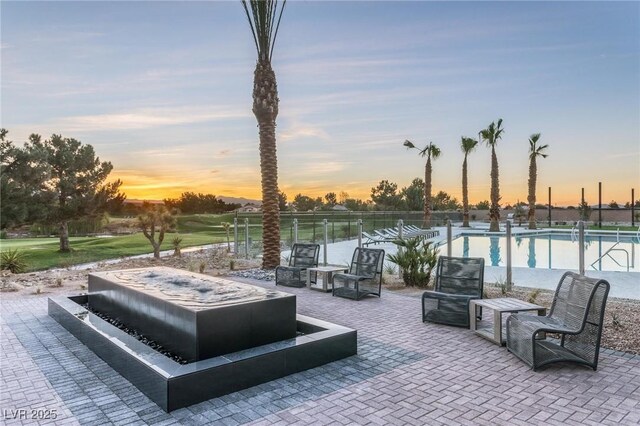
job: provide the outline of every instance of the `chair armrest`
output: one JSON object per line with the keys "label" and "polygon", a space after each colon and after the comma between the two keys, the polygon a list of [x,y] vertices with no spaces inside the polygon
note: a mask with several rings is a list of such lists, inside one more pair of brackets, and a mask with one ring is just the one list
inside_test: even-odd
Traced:
{"label": "chair armrest", "polygon": [[334,282],[336,278],[346,280],[357,281],[361,281],[369,279],[373,279],[375,277],[371,277],[356,275],[345,273],[335,273],[337,274],[333,274],[333,276]]}
{"label": "chair armrest", "polygon": [[422,296],[423,299],[449,300],[466,301],[468,305],[468,303],[472,300],[476,299],[480,299],[480,297],[472,295],[462,295],[445,293],[433,291],[425,291]]}

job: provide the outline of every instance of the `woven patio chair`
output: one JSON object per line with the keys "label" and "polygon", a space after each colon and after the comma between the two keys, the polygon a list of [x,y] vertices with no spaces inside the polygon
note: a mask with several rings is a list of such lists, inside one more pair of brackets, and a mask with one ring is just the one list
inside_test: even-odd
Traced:
{"label": "woven patio chair", "polygon": [[380,297],[381,293],[382,276],[385,252],[381,249],[361,248],[356,248],[354,252],[351,264],[347,273],[338,273],[333,275],[333,288],[332,295],[342,297],[358,300],[368,295],[372,295]]}
{"label": "woven patio chair", "polygon": [[[320,248],[319,244],[307,244],[295,243],[292,248],[288,266],[280,266],[276,267],[276,280],[274,284],[293,287],[306,287],[307,268],[317,267]],[[311,282],[315,282],[315,277],[312,277]]]}
{"label": "woven patio chair", "polygon": [[439,256],[436,268],[435,291],[426,291],[422,297],[422,322],[432,322],[469,328],[470,321],[469,316],[469,302],[474,299],[481,299],[483,294],[484,272],[484,258],[466,258]]}
{"label": "woven patio chair", "polygon": [[[547,364],[558,362],[574,362],[589,366],[595,371],[597,367],[605,307],[610,285],[604,280],[582,276],[568,271],[562,277],[555,293],[551,308],[547,316],[528,315],[523,313],[512,314],[507,320],[507,349],[535,370]],[[560,334],[560,340],[547,338],[546,333]]]}

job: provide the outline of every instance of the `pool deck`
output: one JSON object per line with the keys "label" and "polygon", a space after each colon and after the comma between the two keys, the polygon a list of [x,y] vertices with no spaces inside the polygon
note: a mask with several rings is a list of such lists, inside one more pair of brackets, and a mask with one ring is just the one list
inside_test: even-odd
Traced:
{"label": "pool deck", "polygon": [[[640,272],[614,272],[585,270],[587,276],[606,279],[611,285],[610,297],[640,300]],[[513,281],[516,286],[531,288],[538,288],[550,290],[555,290],[561,277],[568,269],[554,269],[515,267],[512,270]],[[349,265],[354,251],[357,246],[357,239],[327,244],[327,263],[333,265]],[[485,281],[489,283],[506,280],[506,267],[485,266]],[[473,228],[452,227],[452,238],[456,238],[463,233],[483,235],[488,232],[488,224],[472,224]],[[513,227],[513,235],[533,235],[541,233],[549,233],[548,229],[529,230],[523,228]],[[396,246],[392,243],[370,244],[368,247],[384,249],[386,254],[396,253]],[[446,243],[446,227],[436,227],[432,229],[439,230],[440,234],[431,240],[437,243]],[[324,264],[324,251],[321,243],[319,264]],[[616,231],[601,231],[614,236]],[[386,260],[385,265],[394,265]],[[284,252],[282,256],[287,256],[290,252]],[[556,233],[562,232],[557,230],[550,230]],[[569,230],[564,230],[565,234]],[[573,272],[578,272],[576,268]]]}
{"label": "pool deck", "polygon": [[[288,292],[298,295],[298,313],[358,329],[358,355],[189,407],[166,413],[46,314],[47,298],[43,295],[23,296],[4,294],[0,302],[1,351],[0,387],[3,425],[36,424],[31,418],[20,420],[11,418],[15,410],[55,410],[56,418],[39,424],[78,425],[205,425],[273,424],[316,425],[523,425],[534,424],[557,425],[637,425],[640,421],[640,356],[602,349],[598,371],[567,364],[556,365],[534,372],[506,350],[465,329],[420,322],[420,298],[389,292],[357,302],[306,289],[287,288]],[[273,282],[246,281],[268,288],[274,288]]]}

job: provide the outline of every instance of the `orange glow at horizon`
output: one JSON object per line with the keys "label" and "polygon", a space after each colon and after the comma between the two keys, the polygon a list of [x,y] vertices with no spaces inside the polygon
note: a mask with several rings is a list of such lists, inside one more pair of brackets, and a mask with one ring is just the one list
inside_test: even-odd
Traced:
{"label": "orange glow at horizon", "polygon": [[[183,192],[192,192],[210,194],[221,196],[261,200],[261,191],[259,181],[252,185],[246,182],[241,183],[225,181],[214,184],[204,181],[196,183],[187,184],[173,180],[169,180],[163,176],[148,176],[142,177],[138,174],[118,173],[114,172],[112,177],[124,181],[121,190],[129,199],[152,200],[162,200],[168,198],[178,198]],[[365,200],[370,200],[371,188],[377,185],[379,179],[363,187],[355,188],[341,187],[339,182],[334,185],[327,185],[325,189],[318,189],[317,185],[312,188],[299,185],[292,185],[280,181],[280,190],[285,192],[290,203],[298,193],[312,197],[324,197],[325,193],[334,192],[338,195],[343,191],[348,193],[349,197]],[[571,183],[571,189],[563,191],[552,188],[552,205],[557,206],[577,205],[580,201],[580,188]],[[513,204],[519,201],[526,202],[527,192],[526,185],[511,185],[505,184],[501,189],[501,205]],[[630,187],[617,188],[611,183],[605,187],[602,201],[604,206],[615,199],[621,207],[630,199]],[[481,201],[489,200],[489,184],[469,188],[469,197],[471,205]],[[461,188],[457,186],[449,186],[439,187],[434,184],[433,191],[434,196],[440,190],[444,191],[461,202]],[[590,205],[597,204],[597,187],[587,187],[585,198]],[[538,185],[537,202],[546,205],[548,198],[547,186]],[[640,190],[636,188],[636,198],[640,200]],[[399,189],[407,184],[398,184]]]}

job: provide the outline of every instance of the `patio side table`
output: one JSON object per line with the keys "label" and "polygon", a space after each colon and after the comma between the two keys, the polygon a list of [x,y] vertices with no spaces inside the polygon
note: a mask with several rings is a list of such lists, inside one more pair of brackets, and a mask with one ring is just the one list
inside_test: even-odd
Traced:
{"label": "patio side table", "polygon": [[[347,268],[338,266],[324,266],[320,267],[316,267],[308,268],[307,273],[307,280],[306,284],[309,289],[326,292],[332,291],[333,287],[333,274],[347,271]],[[316,275],[316,283],[311,283],[311,277],[314,272]]]}
{"label": "patio side table", "polygon": [[[504,313],[512,313],[533,311],[537,311],[538,315],[542,316],[546,315],[546,308],[535,304],[512,298],[498,298],[494,299],[481,299],[471,300],[469,305],[470,315],[470,329],[479,335],[499,345],[504,345],[506,342],[506,331],[502,321]],[[477,319],[477,307],[488,309],[493,311],[493,322],[492,326],[486,327],[479,327]]]}

